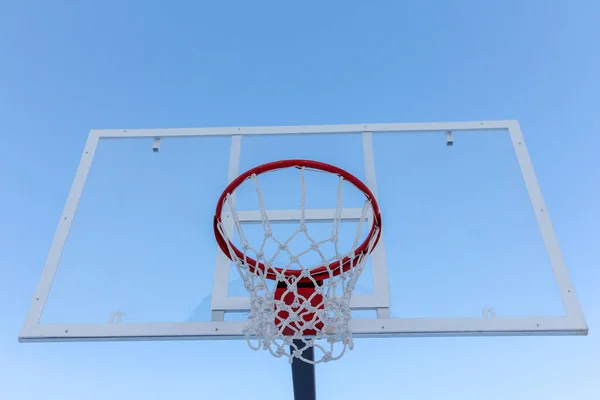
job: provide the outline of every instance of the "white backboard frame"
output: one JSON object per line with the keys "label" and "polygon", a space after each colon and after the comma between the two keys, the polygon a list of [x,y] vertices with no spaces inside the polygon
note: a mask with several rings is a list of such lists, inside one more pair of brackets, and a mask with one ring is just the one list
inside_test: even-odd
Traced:
{"label": "white backboard frame", "polygon": [[[222,253],[217,255],[217,264],[212,302],[213,321],[205,322],[118,323],[94,324],[40,324],[40,320],[53,283],[79,201],[100,139],[137,138],[155,138],[153,150],[158,151],[160,139],[174,137],[229,136],[232,140],[229,174],[229,181],[238,175],[240,143],[244,136],[266,135],[362,133],[365,168],[367,184],[377,197],[377,191],[371,137],[371,133],[445,133],[448,144],[452,143],[452,131],[487,131],[508,130],[557,284],[566,315],[551,317],[497,317],[486,313],[480,318],[389,318],[389,294],[383,242],[373,255],[374,294],[354,297],[352,307],[358,309],[374,309],[378,311],[377,319],[352,320],[351,326],[354,337],[442,336],[537,335],[585,335],[589,331],[581,307],[562,255],[519,125],[517,121],[477,121],[472,122],[363,124],[341,125],[252,127],[97,130],[90,131],[76,174],[37,287],[19,337],[20,342],[55,341],[225,339],[242,339],[245,322],[223,321],[222,312],[247,310],[247,298],[230,298],[226,297],[228,261]],[[313,210],[315,218],[325,218],[328,210]],[[294,210],[280,214],[278,218],[293,219]],[[345,213],[352,219],[353,210],[346,209]],[[245,218],[255,218],[250,213]]]}

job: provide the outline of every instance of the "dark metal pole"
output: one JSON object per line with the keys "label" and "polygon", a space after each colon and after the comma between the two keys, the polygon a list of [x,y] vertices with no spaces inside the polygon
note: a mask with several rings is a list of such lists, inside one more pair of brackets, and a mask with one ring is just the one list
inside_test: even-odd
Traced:
{"label": "dark metal pole", "polygon": [[[316,400],[315,365],[303,361],[297,358],[294,358],[292,364],[292,374],[294,398],[296,400]],[[314,348],[311,346],[303,351],[303,357],[314,362]],[[301,349],[306,344],[301,340],[294,340],[294,345]],[[293,345],[290,351],[294,351]]]}

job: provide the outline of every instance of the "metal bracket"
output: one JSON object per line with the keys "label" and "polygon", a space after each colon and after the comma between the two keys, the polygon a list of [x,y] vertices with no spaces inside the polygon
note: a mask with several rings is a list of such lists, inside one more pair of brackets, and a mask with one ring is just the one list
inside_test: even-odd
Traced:
{"label": "metal bracket", "polygon": [[496,316],[495,311],[493,308],[489,307],[484,307],[480,310],[482,311],[482,316],[485,318],[495,318]]}
{"label": "metal bracket", "polygon": [[452,131],[447,131],[445,132],[446,140],[446,145],[449,147],[453,146],[453,136]]}
{"label": "metal bracket", "polygon": [[110,315],[108,323],[121,323],[122,321],[122,312],[111,312]]}
{"label": "metal bracket", "polygon": [[160,149],[160,143],[161,139],[160,138],[156,138],[154,139],[153,148],[153,152],[158,153]]}

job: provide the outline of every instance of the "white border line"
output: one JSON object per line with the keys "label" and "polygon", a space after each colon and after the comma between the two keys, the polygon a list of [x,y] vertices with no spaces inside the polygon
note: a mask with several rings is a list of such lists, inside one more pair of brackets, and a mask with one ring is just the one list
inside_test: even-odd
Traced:
{"label": "white border line", "polygon": [[[390,289],[388,277],[385,246],[385,216],[378,244],[373,250],[370,256],[372,274],[373,290],[373,304],[378,304],[377,311],[378,318],[389,318],[389,309],[391,305],[390,296]],[[375,156],[371,132],[362,132],[362,138],[363,158],[365,171],[366,183],[369,188],[379,202],[379,197],[376,177]]]}
{"label": "white border line", "polygon": [[[230,259],[216,245],[216,262],[214,270],[213,287],[211,295],[211,321],[222,321],[224,318],[224,311],[217,306],[221,299],[227,298],[230,269]],[[234,180],[239,174],[239,168],[241,157],[242,136],[233,134],[231,142],[229,163],[228,176],[228,183]],[[234,223],[231,217],[226,223],[225,229],[231,234]]]}
{"label": "white border line", "polygon": [[[351,328],[355,337],[469,336],[508,336],[512,335],[523,336],[550,335],[586,335],[588,330],[581,329],[577,322],[568,317],[527,317],[523,318],[438,318],[375,319],[371,320],[359,319],[351,321]],[[112,341],[135,340],[178,340],[239,339],[245,337],[241,334],[247,322],[220,322],[181,322],[102,324],[54,324],[38,325],[27,334],[19,337],[19,342],[70,341]]]}
{"label": "white border line", "polygon": [[515,121],[508,128],[515,152],[529,196],[538,224],[546,249],[556,282],[559,288],[562,301],[568,316],[578,321],[580,325],[587,328],[583,314],[582,309],[568,273],[568,271],[544,200],[539,185],[519,124]]}
{"label": "white border line", "polygon": [[83,190],[99,140],[99,135],[90,133],[82,154],[78,168],[56,231],[42,272],[40,280],[37,286],[23,326],[22,334],[25,333],[33,327],[38,325],[52,285],[68,236]]}
{"label": "white border line", "polygon": [[105,138],[131,138],[205,136],[222,136],[241,135],[245,136],[260,135],[311,134],[328,134],[374,132],[419,132],[479,130],[507,129],[513,121],[477,121],[473,122],[450,122],[428,123],[400,123],[368,124],[289,126],[238,127],[177,128],[151,129],[126,129],[92,130],[91,132]]}

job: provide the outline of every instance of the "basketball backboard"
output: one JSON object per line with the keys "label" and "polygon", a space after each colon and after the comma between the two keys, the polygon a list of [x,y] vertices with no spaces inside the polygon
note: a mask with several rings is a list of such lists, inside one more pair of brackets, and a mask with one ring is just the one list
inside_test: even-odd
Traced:
{"label": "basketball backboard", "polygon": [[[383,235],[360,279],[352,299],[352,330],[355,338],[399,336],[514,335],[587,334],[587,326],[566,267],[517,121],[479,121],[475,122],[165,129],[91,130],[40,279],[19,338],[21,342],[42,341],[200,339],[242,339],[250,299],[236,270],[216,245],[212,229],[216,203],[225,186],[241,172],[269,161],[298,158],[316,160],[341,167],[365,182],[377,198],[383,217]],[[284,227],[297,223],[298,181],[291,179],[265,183],[270,215]],[[332,218],[330,193],[326,182],[315,182],[307,219],[325,223]],[[238,205],[250,232],[260,219],[257,209],[243,202]],[[342,224],[356,220],[359,210],[351,198],[343,210]]]}

